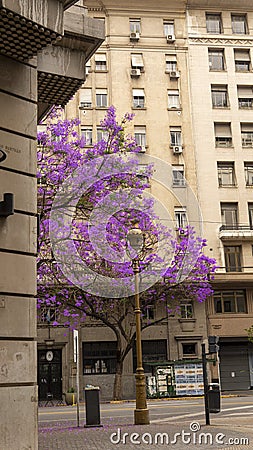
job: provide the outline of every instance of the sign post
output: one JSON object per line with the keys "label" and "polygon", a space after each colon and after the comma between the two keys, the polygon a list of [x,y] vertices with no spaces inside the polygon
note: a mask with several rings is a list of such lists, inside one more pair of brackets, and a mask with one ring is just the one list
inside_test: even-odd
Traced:
{"label": "sign post", "polygon": [[76,372],[76,380],[77,400],[76,404],[77,408],[77,427],[81,426],[80,425],[80,416],[79,405],[80,401],[79,394],[80,389],[79,388],[79,341],[78,330],[74,329],[73,331],[74,349],[74,361],[76,364],[77,369]]}
{"label": "sign post", "polygon": [[208,386],[207,367],[206,352],[205,348],[205,344],[203,342],[202,347],[202,363],[203,371],[204,391],[204,395],[205,407],[205,411],[206,425],[210,425],[209,405],[208,400]]}

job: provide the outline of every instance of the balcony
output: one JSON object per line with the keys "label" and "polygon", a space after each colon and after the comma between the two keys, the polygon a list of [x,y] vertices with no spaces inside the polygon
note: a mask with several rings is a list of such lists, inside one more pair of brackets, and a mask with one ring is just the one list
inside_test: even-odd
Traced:
{"label": "balcony", "polygon": [[238,271],[227,271],[227,267],[219,267],[216,271],[214,276],[214,280],[212,280],[212,285],[217,289],[230,289],[239,288],[252,287],[252,282],[253,266],[242,266],[238,267]]}
{"label": "balcony", "polygon": [[222,225],[219,230],[219,238],[222,240],[246,240],[250,241],[253,240],[253,227],[251,226],[239,225]]}

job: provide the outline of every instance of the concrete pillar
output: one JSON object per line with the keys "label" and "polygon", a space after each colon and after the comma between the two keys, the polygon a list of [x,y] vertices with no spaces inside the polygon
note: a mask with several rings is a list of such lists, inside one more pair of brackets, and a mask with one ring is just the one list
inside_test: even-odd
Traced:
{"label": "concrete pillar", "polygon": [[7,157],[0,165],[0,202],[4,193],[14,193],[14,214],[7,217],[0,217],[0,386],[0,450],[37,449],[37,398],[36,353],[36,231],[37,224],[36,215],[36,135],[37,113],[37,72],[36,67],[26,63],[17,62],[1,55],[0,60],[0,92],[1,112],[0,149],[4,151]]}

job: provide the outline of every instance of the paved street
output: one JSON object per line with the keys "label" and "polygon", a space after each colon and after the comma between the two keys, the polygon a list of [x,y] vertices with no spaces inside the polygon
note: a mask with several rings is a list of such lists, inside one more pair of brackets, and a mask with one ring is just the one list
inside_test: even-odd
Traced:
{"label": "paved street", "polygon": [[84,428],[85,420],[84,404],[80,409],[80,427],[76,428],[76,407],[48,407],[39,409],[39,450],[59,449],[64,450],[75,449],[104,450],[132,448],[147,449],[147,448],[160,449],[169,448],[210,449],[222,448],[227,450],[247,448],[253,449],[253,404],[251,396],[222,399],[222,413],[211,415],[211,426],[205,426],[203,399],[149,401],[149,405],[151,424],[147,426],[133,426],[133,415],[134,403],[106,404],[101,404],[101,422],[104,426],[100,428]]}

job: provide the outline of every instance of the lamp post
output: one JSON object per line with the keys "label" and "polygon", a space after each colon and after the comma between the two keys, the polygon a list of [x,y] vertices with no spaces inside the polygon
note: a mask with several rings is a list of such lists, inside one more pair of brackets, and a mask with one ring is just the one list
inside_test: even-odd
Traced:
{"label": "lamp post", "polygon": [[[136,330],[136,345],[137,365],[135,377],[136,383],[136,408],[134,411],[134,421],[135,425],[149,424],[149,410],[147,409],[146,390],[146,384],[144,371],[142,361],[141,331],[141,315],[139,291],[139,283],[140,261],[140,252],[144,249],[145,240],[144,233],[138,228],[131,229],[127,235],[127,252],[132,261],[135,283],[135,308]],[[134,251],[135,255],[132,258],[130,250]]]}

